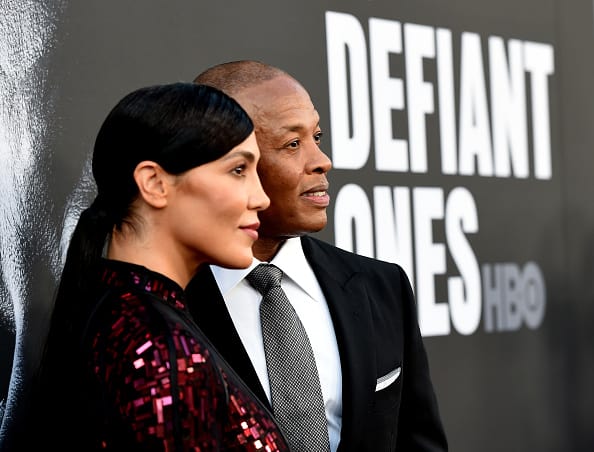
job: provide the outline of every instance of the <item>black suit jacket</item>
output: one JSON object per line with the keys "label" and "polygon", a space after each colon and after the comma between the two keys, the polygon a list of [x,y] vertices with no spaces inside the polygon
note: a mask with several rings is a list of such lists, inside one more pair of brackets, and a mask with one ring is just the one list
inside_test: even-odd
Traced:
{"label": "black suit jacket", "polygon": [[[326,297],[336,333],[342,369],[343,383],[343,412],[341,436],[338,452],[447,451],[447,443],[430,377],[428,362],[417,320],[416,305],[408,278],[400,266],[356,255],[305,235],[301,240],[305,256],[311,266]],[[191,281],[186,290],[190,309],[197,323],[229,363],[263,402],[268,404],[267,398],[233,323],[211,271],[207,267]],[[400,367],[399,377],[384,389],[376,391],[377,380]]]}

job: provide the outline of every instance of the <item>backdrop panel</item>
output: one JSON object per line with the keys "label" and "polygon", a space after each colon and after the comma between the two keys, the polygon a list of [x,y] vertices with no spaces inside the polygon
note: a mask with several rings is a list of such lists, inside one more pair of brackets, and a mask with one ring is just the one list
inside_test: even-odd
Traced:
{"label": "backdrop panel", "polygon": [[594,162],[593,19],[592,2],[572,0],[473,1],[401,0],[295,2],[277,1],[207,3],[194,1],[120,1],[86,2],[13,0],[0,5],[0,177],[1,195],[0,236],[0,413],[3,417],[0,441],[9,434],[38,354],[67,240],[77,215],[94,194],[87,167],[95,135],[108,110],[127,92],[144,85],[190,79],[215,63],[245,58],[261,60],[289,71],[309,90],[322,118],[323,148],[332,157],[330,223],[318,236],[345,249],[401,264],[407,270],[417,296],[418,310],[444,423],[453,451],[581,451],[594,449],[590,420],[594,417],[594,321],[593,246],[594,211],[591,207]]}

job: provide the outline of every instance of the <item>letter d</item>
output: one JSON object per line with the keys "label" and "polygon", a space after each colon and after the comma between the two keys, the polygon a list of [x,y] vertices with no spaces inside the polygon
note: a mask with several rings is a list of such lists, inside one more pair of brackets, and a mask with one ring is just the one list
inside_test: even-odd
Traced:
{"label": "letter d", "polygon": [[[332,157],[333,167],[337,169],[360,169],[366,164],[370,150],[370,113],[366,42],[363,30],[358,20],[353,16],[349,14],[327,11],[325,16],[326,22],[326,33],[330,110]],[[347,78],[350,73],[350,92]],[[351,101],[350,109],[348,104],[349,94]],[[347,51],[349,57],[347,66]]]}

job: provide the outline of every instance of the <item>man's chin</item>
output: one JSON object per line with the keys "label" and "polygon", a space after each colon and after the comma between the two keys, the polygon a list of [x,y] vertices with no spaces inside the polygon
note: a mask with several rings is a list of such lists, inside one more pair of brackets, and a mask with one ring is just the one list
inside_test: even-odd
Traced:
{"label": "man's chin", "polygon": [[316,233],[321,231],[326,227],[327,223],[327,221],[325,217],[322,221],[307,224],[303,229],[299,235],[298,233],[299,236],[308,234],[312,233]]}
{"label": "man's chin", "polygon": [[320,217],[320,218],[312,227],[309,232],[311,233],[318,232],[322,231],[327,225],[327,216],[325,211],[324,210],[324,215]]}

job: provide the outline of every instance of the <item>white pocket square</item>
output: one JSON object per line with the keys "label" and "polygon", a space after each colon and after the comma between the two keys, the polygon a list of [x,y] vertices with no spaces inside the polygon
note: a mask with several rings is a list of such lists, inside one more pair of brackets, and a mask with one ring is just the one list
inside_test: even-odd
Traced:
{"label": "white pocket square", "polygon": [[377,382],[375,392],[379,391],[387,387],[396,381],[399,376],[401,372],[401,367],[397,367],[397,368],[393,370],[387,374],[377,379]]}

